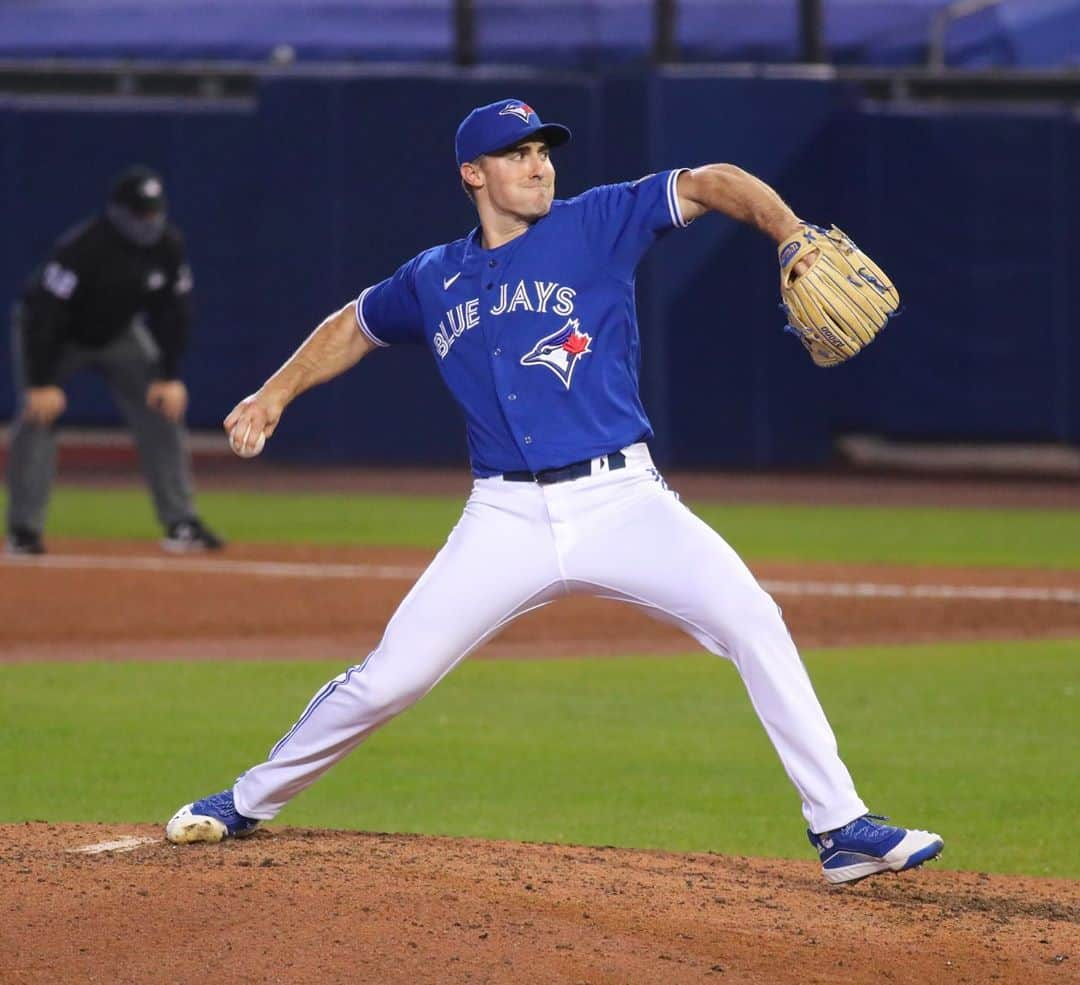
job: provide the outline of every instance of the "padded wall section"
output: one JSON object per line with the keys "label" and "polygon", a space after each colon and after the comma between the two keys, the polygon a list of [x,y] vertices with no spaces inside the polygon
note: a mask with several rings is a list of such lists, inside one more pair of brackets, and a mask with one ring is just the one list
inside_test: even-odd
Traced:
{"label": "padded wall section", "polygon": [[[195,428],[213,427],[295,349],[320,320],[425,247],[467,234],[476,216],[460,188],[452,150],[455,124],[473,106],[506,95],[525,99],[575,131],[575,142],[556,153],[559,195],[567,198],[596,183],[624,180],[669,167],[731,162],[763,177],[806,219],[840,225],[880,261],[901,289],[906,312],[860,357],[837,369],[817,370],[781,325],[774,246],[758,233],[716,215],[664,236],[638,271],[638,307],[643,346],[642,386],[661,462],[686,466],[773,466],[826,462],[836,434],[856,431],[923,440],[1080,441],[1080,349],[1072,269],[1080,226],[1080,123],[1067,113],[870,113],[838,84],[692,77],[681,74],[590,79],[583,76],[267,78],[250,108],[200,110],[181,103],[82,105],[10,101],[0,107],[0,296],[6,304],[61,231],[100,206],[115,171],[136,160],[152,164],[166,176],[174,217],[186,233],[196,281],[194,338],[185,363]],[[379,350],[341,379],[299,398],[266,454],[295,461],[463,463],[462,420],[426,351]],[[69,423],[86,425],[119,423],[102,387],[91,379],[74,387]],[[0,417],[13,413],[9,351],[0,347]]]}

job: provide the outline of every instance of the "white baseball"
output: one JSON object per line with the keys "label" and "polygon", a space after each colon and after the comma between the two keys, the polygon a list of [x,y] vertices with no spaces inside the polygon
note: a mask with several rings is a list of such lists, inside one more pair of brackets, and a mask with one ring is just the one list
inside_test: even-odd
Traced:
{"label": "white baseball", "polygon": [[250,422],[241,437],[238,424],[230,434],[230,444],[232,449],[239,457],[248,458],[255,457],[262,451],[265,444],[265,434],[260,431],[255,440],[254,446],[249,449],[244,445],[251,428]]}

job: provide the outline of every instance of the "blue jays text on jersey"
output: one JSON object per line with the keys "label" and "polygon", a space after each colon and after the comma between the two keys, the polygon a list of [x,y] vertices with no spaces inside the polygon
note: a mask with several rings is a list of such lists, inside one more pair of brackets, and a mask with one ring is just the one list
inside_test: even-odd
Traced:
{"label": "blue jays text on jersey", "polygon": [[[575,289],[553,283],[535,282],[532,294],[523,281],[519,281],[508,301],[509,285],[502,284],[496,305],[487,312],[494,317],[521,309],[544,314],[548,309],[549,301],[556,295],[550,309],[556,314],[567,315],[573,312],[573,298],[576,293]],[[456,305],[446,312],[431,340],[433,349],[440,358],[445,358],[454,343],[466,330],[476,327],[479,323],[479,298],[474,298]],[[445,280],[457,280],[457,276]]]}
{"label": "blue jays text on jersey", "polygon": [[426,344],[435,357],[444,381],[464,412],[473,473],[483,477],[509,471],[539,471],[598,456],[652,436],[638,391],[639,339],[634,296],[636,268],[649,246],[668,230],[687,225],[679,209],[675,186],[680,170],[672,170],[631,182],[594,188],[573,199],[554,201],[550,212],[515,239],[491,251],[482,247],[479,228],[463,239],[425,251],[403,265],[391,277],[365,290],[355,302],[359,328],[377,345]]}

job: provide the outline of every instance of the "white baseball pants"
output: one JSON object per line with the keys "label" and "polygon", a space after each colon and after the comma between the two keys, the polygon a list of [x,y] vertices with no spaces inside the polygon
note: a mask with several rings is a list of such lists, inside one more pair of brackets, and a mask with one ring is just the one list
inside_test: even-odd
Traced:
{"label": "white baseball pants", "polygon": [[319,690],[295,725],[274,747],[268,759],[240,776],[233,790],[240,814],[266,821],[379,727],[420,699],[462,660],[519,615],[573,593],[623,600],[684,629],[709,651],[734,661],[759,717],[801,799],[806,822],[815,833],[839,827],[867,812],[838,753],[836,741],[777,606],[724,539],[680,503],[654,468],[645,444],[625,448],[626,468],[613,471],[595,466],[592,476],[551,485],[507,481],[497,477],[476,480],[462,516],[443,547],[394,613],[376,650]]}

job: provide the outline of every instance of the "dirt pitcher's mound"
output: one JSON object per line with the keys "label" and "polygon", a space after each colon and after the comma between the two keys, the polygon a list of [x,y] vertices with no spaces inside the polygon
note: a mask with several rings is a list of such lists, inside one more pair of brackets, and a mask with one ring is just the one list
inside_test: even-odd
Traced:
{"label": "dirt pitcher's mound", "polygon": [[923,869],[842,888],[827,887],[814,863],[579,847],[276,828],[224,845],[171,847],[156,827],[30,824],[0,826],[0,950],[4,982],[108,981],[138,983],[192,981],[400,983],[676,983],[689,982],[788,983],[1066,983],[1080,970],[1080,883]]}

